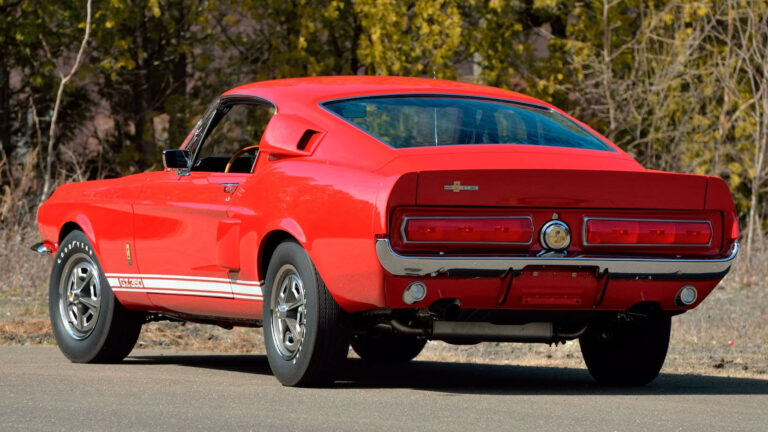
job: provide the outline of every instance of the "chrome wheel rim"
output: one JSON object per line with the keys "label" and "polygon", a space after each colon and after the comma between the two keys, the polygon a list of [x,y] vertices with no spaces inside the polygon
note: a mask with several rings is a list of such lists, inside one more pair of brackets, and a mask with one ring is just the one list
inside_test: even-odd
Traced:
{"label": "chrome wheel rim", "polygon": [[270,304],[272,341],[280,356],[285,360],[291,360],[299,354],[306,331],[306,294],[302,279],[293,265],[287,264],[278,270],[272,289]]}
{"label": "chrome wheel rim", "polygon": [[91,259],[83,253],[78,253],[69,260],[63,272],[59,287],[59,317],[64,328],[71,337],[78,340],[86,339],[92,332],[98,320],[101,307],[102,293],[97,268]]}

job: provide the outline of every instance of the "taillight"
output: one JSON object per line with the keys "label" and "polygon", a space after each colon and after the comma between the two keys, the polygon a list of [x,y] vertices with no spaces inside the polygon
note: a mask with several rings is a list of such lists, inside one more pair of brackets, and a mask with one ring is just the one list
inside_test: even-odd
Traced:
{"label": "taillight", "polygon": [[740,236],[740,231],[738,222],[738,218],[734,217],[732,224],[730,239],[733,240],[738,240]]}
{"label": "taillight", "polygon": [[530,217],[491,217],[489,218],[407,218],[403,227],[404,239],[406,243],[416,242],[427,243],[507,243],[528,244],[532,241],[533,233],[533,225]]}
{"label": "taillight", "polygon": [[602,219],[587,219],[585,229],[585,243],[593,245],[679,245],[702,246],[710,244],[712,237],[712,228],[709,222],[703,221],[680,221],[646,220]]}

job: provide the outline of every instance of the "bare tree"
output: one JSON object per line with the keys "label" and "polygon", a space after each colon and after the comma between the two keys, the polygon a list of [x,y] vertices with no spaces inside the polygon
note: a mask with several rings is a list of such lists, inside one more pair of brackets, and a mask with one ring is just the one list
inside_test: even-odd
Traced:
{"label": "bare tree", "polygon": [[[56,133],[56,124],[64,89],[68,82],[70,81],[81,65],[85,50],[90,34],[92,11],[92,0],[87,0],[86,7],[86,18],[85,33],[74,63],[67,75],[60,73],[60,81],[52,114],[50,125],[46,158],[43,176],[43,187],[40,199],[40,204],[47,198],[51,191],[52,178],[51,177],[51,171],[55,155]],[[57,66],[56,69],[59,69],[57,62],[50,53],[50,51],[46,49],[49,59]],[[43,43],[45,47],[44,39]]]}
{"label": "bare tree", "polygon": [[722,82],[731,100],[736,101],[735,113],[730,123],[735,125],[734,135],[740,148],[738,153],[739,161],[746,169],[746,176],[749,183],[750,199],[746,233],[746,250],[751,253],[756,247],[763,247],[764,233],[762,223],[765,212],[762,205],[761,195],[765,184],[768,179],[768,119],[768,16],[765,12],[766,2],[762,0],[750,0],[746,1],[728,0],[727,16],[720,18],[734,24],[732,28],[718,35],[729,48],[734,72],[739,78]]}

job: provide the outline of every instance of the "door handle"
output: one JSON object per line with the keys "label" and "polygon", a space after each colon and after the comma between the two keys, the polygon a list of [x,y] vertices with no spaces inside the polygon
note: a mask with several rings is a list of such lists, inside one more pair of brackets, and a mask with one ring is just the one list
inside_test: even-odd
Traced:
{"label": "door handle", "polygon": [[224,192],[230,194],[234,192],[239,185],[239,183],[220,183],[220,185],[224,187]]}

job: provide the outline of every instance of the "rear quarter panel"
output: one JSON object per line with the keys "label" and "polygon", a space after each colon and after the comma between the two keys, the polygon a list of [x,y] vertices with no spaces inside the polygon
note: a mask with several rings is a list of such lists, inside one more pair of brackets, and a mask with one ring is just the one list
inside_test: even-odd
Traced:
{"label": "rear quarter panel", "polygon": [[375,253],[375,232],[383,232],[383,227],[377,226],[379,209],[376,200],[381,191],[386,191],[394,180],[351,166],[331,165],[326,162],[302,158],[261,158],[256,169],[257,174],[239,188],[230,216],[242,220],[241,261],[243,265],[239,278],[264,281],[267,266],[260,265],[265,240],[277,231],[287,232],[305,248],[330,292],[342,307],[350,312],[384,306],[382,270]]}
{"label": "rear quarter panel", "polygon": [[265,243],[275,232],[287,232],[305,248],[324,282],[337,302],[350,313],[385,306],[382,269],[375,252],[375,236],[386,233],[384,221],[389,194],[401,171],[382,173],[376,171],[394,157],[393,149],[372,140],[369,135],[348,125],[345,121],[318,107],[308,108],[304,100],[284,100],[275,116],[299,114],[306,122],[306,127],[326,132],[323,138],[315,147],[311,156],[275,156],[264,150],[260,155],[252,178],[240,185],[233,200],[230,217],[242,220],[240,256],[242,265],[239,279],[264,281],[267,267],[262,258]]}

